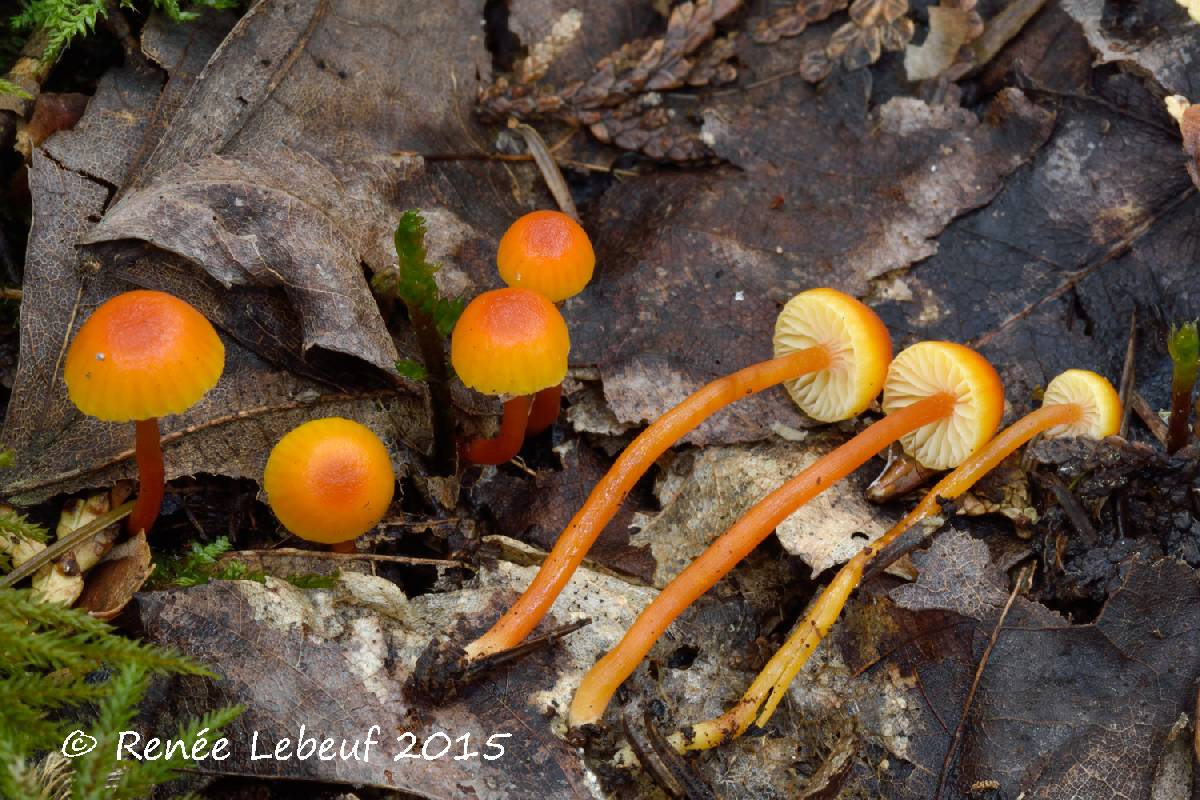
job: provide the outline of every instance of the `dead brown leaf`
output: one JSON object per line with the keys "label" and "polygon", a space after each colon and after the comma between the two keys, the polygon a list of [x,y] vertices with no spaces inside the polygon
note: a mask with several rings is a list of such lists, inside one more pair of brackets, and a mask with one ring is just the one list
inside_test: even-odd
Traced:
{"label": "dead brown leaf", "polygon": [[[27,261],[21,359],[5,429],[5,442],[22,453],[17,468],[6,476],[6,492],[24,502],[132,475],[129,431],[82,418],[68,402],[59,377],[61,352],[74,329],[95,305],[118,291],[140,285],[170,291],[202,308],[226,337],[227,367],[222,383],[189,413],[165,421],[168,477],[205,472],[257,479],[266,453],[283,431],[312,416],[337,415],[360,419],[391,443],[400,472],[430,445],[421,387],[400,381],[391,368],[397,351],[365,283],[362,267],[388,263],[392,223],[402,208],[433,206],[435,254],[457,258],[458,291],[472,290],[464,262],[486,263],[494,234],[519,206],[508,186],[516,171],[483,162],[428,166],[412,152],[481,150],[479,126],[472,119],[476,79],[487,79],[487,60],[474,14],[452,9],[396,22],[386,4],[350,7],[324,0],[298,4],[263,3],[247,14],[215,53],[223,32],[217,21],[174,31],[153,24],[146,30],[146,52],[169,71],[169,78],[148,63],[131,66],[106,79],[77,130],[46,141],[53,160],[35,152],[31,181],[36,217]],[[416,34],[440,42],[447,69],[434,68],[407,45]],[[93,242],[82,260],[76,248],[84,240]],[[407,92],[398,105],[388,86]],[[465,56],[473,69],[460,73]]]}
{"label": "dead brown leaf", "polygon": [[154,571],[151,552],[144,533],[140,533],[113,548],[101,563],[88,573],[84,587],[76,605],[87,610],[94,616],[103,620],[111,620],[118,616],[131,601]]}

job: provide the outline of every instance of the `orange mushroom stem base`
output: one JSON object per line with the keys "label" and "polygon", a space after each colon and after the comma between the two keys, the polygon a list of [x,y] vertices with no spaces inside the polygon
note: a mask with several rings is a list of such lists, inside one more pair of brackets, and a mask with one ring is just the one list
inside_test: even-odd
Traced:
{"label": "orange mushroom stem base", "polygon": [[835,622],[851,593],[857,586],[872,558],[918,523],[941,512],[939,501],[956,499],[1011,454],[1035,436],[1056,426],[1077,424],[1084,412],[1080,404],[1066,403],[1046,406],[1027,415],[1000,433],[939,482],[912,511],[882,536],[846,563],[809,609],[790,637],[764,668],[740,700],[721,717],[689,726],[686,734],[679,732],[669,737],[671,744],[680,752],[713,748],[738,737],[756,721],[760,727],[767,723],[795,677]]}
{"label": "orange mushroom stem base", "polygon": [[560,384],[537,392],[534,397],[525,434],[526,438],[540,434],[554,425],[560,412],[562,392],[562,385]]}
{"label": "orange mushroom stem base", "polygon": [[498,465],[511,460],[519,451],[524,441],[533,399],[529,394],[510,398],[504,405],[500,430],[495,437],[488,439],[477,438],[463,444],[460,453],[460,459],[467,463],[479,465]]}
{"label": "orange mushroom stem base", "polygon": [[135,534],[139,532],[149,533],[159,514],[164,493],[165,472],[157,417],[135,422],[135,457],[139,475],[139,491],[135,506],[128,519],[127,526],[130,533]]}
{"label": "orange mushroom stem base", "polygon": [[639,479],[659,457],[680,439],[718,411],[739,399],[805,374],[827,368],[831,357],[823,347],[813,347],[753,365],[709,383],[663,415],[641,433],[622,453],[609,471],[597,484],[582,507],[568,524],[530,585],[516,602],[489,631],[466,648],[467,657],[473,660],[510,649],[520,643],[547,613],[592,545]]}
{"label": "orange mushroom stem base", "polygon": [[614,692],[633,671],[674,619],[725,575],[768,536],[784,520],[804,504],[852,472],[890,444],[909,432],[952,415],[957,399],[949,393],[939,392],[898,410],[878,421],[774,491],[752,508],[674,579],[639,616],[617,646],[597,662],[584,677],[570,707],[569,724],[573,727],[595,723],[600,719]]}

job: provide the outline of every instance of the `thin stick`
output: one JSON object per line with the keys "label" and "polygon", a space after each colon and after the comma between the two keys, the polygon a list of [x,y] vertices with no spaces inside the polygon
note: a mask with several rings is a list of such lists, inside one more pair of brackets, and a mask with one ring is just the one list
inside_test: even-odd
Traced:
{"label": "thin stick", "polygon": [[578,212],[565,179],[554,158],[539,133],[532,127],[526,124],[512,122],[509,126],[520,133],[543,178],[561,211],[569,216],[577,222],[580,220]]}
{"label": "thin stick", "polygon": [[941,800],[947,776],[960,742],[977,689],[1003,624],[1022,586],[1031,575],[1031,567],[1027,566],[1020,573],[996,624],[978,666],[964,705],[963,711],[944,759],[934,800]]}
{"label": "thin stick", "polygon": [[1122,438],[1126,438],[1132,403],[1130,401],[1132,396],[1135,392],[1135,381],[1136,377],[1134,367],[1136,349],[1137,311],[1136,306],[1130,316],[1130,325],[1126,351],[1119,387],[1119,397],[1121,402],[1122,412],[1119,434]]}
{"label": "thin stick", "polygon": [[[240,421],[296,409],[311,408],[331,403],[355,400],[388,399],[395,396],[395,390],[389,389],[357,393],[339,393],[323,395],[307,400],[296,400],[246,409],[211,419],[161,436],[160,444],[164,446],[201,431]],[[135,449],[131,448],[116,454],[106,461],[90,467],[66,471],[43,479],[20,481],[8,485],[8,495],[26,493],[75,478],[94,473],[121,463],[135,456]]]}
{"label": "thin stick", "polygon": [[1051,489],[1067,517],[1079,534],[1090,544],[1095,543],[1097,539],[1097,534],[1087,513],[1076,499],[1069,488],[1053,473],[1042,475],[1041,480]]}
{"label": "thin stick", "polygon": [[464,678],[469,679],[474,676],[489,670],[501,664],[516,660],[528,653],[546,646],[566,636],[591,624],[593,620],[589,617],[585,617],[536,637],[531,638],[516,647],[496,653],[479,660],[469,663],[464,670]]}
{"label": "thin stick", "polygon": [[1130,405],[1132,409],[1146,426],[1154,437],[1165,447],[1167,439],[1167,426],[1140,393],[1135,389],[1130,393],[1131,397]]}
{"label": "thin stick", "polygon": [[455,437],[455,421],[451,396],[449,370],[447,366],[443,339],[432,316],[417,305],[405,303],[426,371],[433,433],[433,449],[432,460],[434,469],[438,475],[449,476],[454,474],[457,467]]}
{"label": "thin stick", "polygon": [[85,541],[108,526],[123,519],[133,511],[134,501],[128,501],[109,512],[96,518],[91,522],[59,539],[0,579],[0,588],[7,588],[30,576],[39,569]]}
{"label": "thin stick", "polygon": [[295,548],[280,548],[271,550],[258,549],[229,552],[223,558],[256,557],[260,559],[266,557],[294,557],[324,560],[355,561],[361,560],[412,565],[442,566],[469,569],[475,569],[470,565],[464,562],[452,560],[365,553],[342,553],[330,551],[306,550]]}
{"label": "thin stick", "polygon": [[968,75],[975,74],[995,56],[1012,39],[1020,32],[1025,25],[1045,4],[1047,0],[1013,0],[998,13],[987,25],[983,33],[968,46],[974,63]]}
{"label": "thin stick", "polygon": [[[693,771],[656,727],[648,710],[633,709],[622,714],[623,728],[627,739],[642,765],[658,786],[672,798],[683,800],[716,800],[716,796],[710,787]],[[640,710],[640,726],[637,719]]]}

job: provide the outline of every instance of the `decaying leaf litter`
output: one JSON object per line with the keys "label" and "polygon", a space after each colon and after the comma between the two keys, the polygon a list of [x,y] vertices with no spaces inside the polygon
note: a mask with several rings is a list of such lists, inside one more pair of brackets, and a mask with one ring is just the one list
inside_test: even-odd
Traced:
{"label": "decaying leaf litter", "polygon": [[[796,290],[826,284],[868,299],[902,345],[932,337],[977,345],[1003,374],[1013,417],[1033,406],[1037,389],[1070,365],[1120,378],[1136,309],[1135,386],[1154,409],[1168,406],[1167,326],[1200,315],[1194,284],[1196,194],[1164,96],[1192,90],[1188,59],[1200,36],[1182,5],[1157,0],[1136,11],[1083,2],[1047,3],[990,62],[919,84],[906,83],[902,40],[910,23],[919,42],[939,6],[880,4],[615,3],[600,10],[562,0],[462,3],[402,16],[385,4],[257,3],[245,16],[213,15],[187,27],[147,21],[136,51],[102,77],[81,121],[35,148],[28,171],[33,221],[24,268],[19,354],[3,439],[19,456],[5,476],[5,496],[26,505],[133,476],[127,436],[76,413],[61,384],[61,355],[75,327],[100,300],[133,286],[167,289],[203,309],[224,336],[229,361],[220,388],[164,428],[169,477],[195,476],[154,543],[231,533],[246,550],[280,541],[252,497],[270,445],[302,419],[336,414],[364,422],[388,442],[405,494],[371,545],[377,552],[449,558],[471,564],[346,566],[333,588],[303,590],[273,578],[140,593],[127,616],[147,637],[210,663],[223,679],[181,679],[157,695],[150,717],[240,701],[251,709],[231,735],[293,736],[299,724],[351,739],[376,722],[404,731],[513,732],[504,760],[391,764],[226,761],[225,773],[390,787],[428,797],[641,796],[661,790],[643,772],[611,763],[622,729],[582,750],[563,740],[563,714],[574,684],[664,582],[761,495],[856,426],[811,429],[780,390],[749,398],[697,430],[638,491],[544,627],[590,617],[585,629],[476,681],[440,705],[405,691],[422,651],[450,628],[464,641],[486,628],[525,584],[537,560],[628,435],[712,377],[765,356],[776,311]],[[865,587],[766,731],[686,762],[718,797],[801,797],[830,753],[852,753],[816,797],[1012,796],[1190,796],[1161,775],[1179,715],[1195,716],[1198,535],[1194,449],[1168,461],[1135,419],[1127,443],[1033,448],[1026,465],[1040,517],[1023,542],[1004,519],[962,517],[915,561],[916,583],[880,576]],[[458,504],[425,472],[430,440],[423,385],[396,376],[391,363],[417,354],[411,332],[380,313],[366,276],[390,266],[390,233],[403,209],[422,210],[445,289],[468,296],[497,284],[492,258],[498,236],[518,213],[554,203],[501,121],[511,115],[538,126],[569,174],[598,255],[597,280],[563,308],[573,336],[570,422],[528,448],[522,465],[467,472]],[[872,507],[861,500],[866,479],[832,488],[682,618],[626,688],[621,705],[647,707],[662,729],[716,715],[739,694],[800,613],[821,574],[889,525],[904,503]],[[964,720],[963,705],[1020,563],[1037,563],[1034,585],[1011,605]],[[468,425],[486,426],[495,409],[464,391],[455,396]],[[1093,526],[1079,532],[1050,484],[1058,478]],[[944,5],[990,22],[1005,4]],[[232,486],[241,511],[220,513]]]}

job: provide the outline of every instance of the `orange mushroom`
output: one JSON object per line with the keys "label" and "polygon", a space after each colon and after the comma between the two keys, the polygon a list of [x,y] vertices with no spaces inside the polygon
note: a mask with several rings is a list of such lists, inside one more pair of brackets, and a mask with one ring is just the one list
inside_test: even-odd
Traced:
{"label": "orange mushroom", "polygon": [[470,660],[512,648],[521,642],[545,615],[590,548],[638,480],[665,451],[716,412],[739,399],[784,382],[794,400],[807,415],[828,423],[861,414],[882,388],[892,353],[889,333],[874,312],[855,299],[831,288],[807,290],[788,301],[775,322],[774,359],[752,365],[708,384],[657,419],[627,447],[564,530],[528,589],[491,629],[465,649]]}
{"label": "orange mushroom", "polygon": [[588,671],[576,692],[569,711],[569,724],[574,727],[598,722],[616,689],[634,670],[672,621],[747,555],[791,513],[897,440],[926,465],[942,469],[956,465],[989,439],[999,423],[1003,409],[1003,387],[990,363],[969,348],[946,342],[922,342],[902,351],[890,365],[884,389],[884,417],[821,459],[760,501],[678,575],[639,616],[619,644]]}
{"label": "orange mushroom", "polygon": [[500,239],[497,255],[497,264],[501,278],[507,286],[529,289],[542,295],[554,303],[559,303],[579,293],[591,280],[595,263],[595,256],[590,240],[581,226],[569,216],[559,211],[540,210],[526,214],[515,221]]}
{"label": "orange mushroom", "polygon": [[335,550],[353,550],[344,546],[376,525],[387,511],[393,497],[395,476],[386,447],[371,430],[357,422],[342,418],[332,417],[309,421],[295,428],[282,437],[271,451],[264,471],[263,486],[269,506],[287,530],[308,541],[333,545]]}
{"label": "orange mushroom", "polygon": [[[532,289],[557,305],[578,293],[590,282],[594,270],[595,256],[590,240],[581,226],[568,215],[558,211],[540,210],[522,216],[513,223],[501,238],[497,254],[497,264],[501,278],[508,286]],[[531,437],[550,427],[558,417],[561,401],[561,383],[535,393],[525,433]]]}
{"label": "orange mushroom", "polygon": [[224,346],[209,321],[190,304],[163,292],[140,290],[120,294],[100,304],[80,327],[67,351],[63,376],[71,399],[84,414],[110,422],[135,421],[135,454],[140,484],[138,499],[127,523],[130,532],[149,531],[158,515],[163,497],[165,473],[157,417],[185,412],[219,381],[224,365]]}
{"label": "orange mushroom", "polygon": [[554,304],[537,292],[520,288],[507,288],[485,292],[477,297],[465,308],[452,333],[451,360],[455,371],[466,386],[488,395],[507,396],[499,434],[491,439],[474,439],[461,448],[461,457],[470,464],[499,464],[510,460],[519,450],[524,439],[533,393],[558,385],[566,374],[569,338],[565,322]]}
{"label": "orange mushroom", "polygon": [[1059,374],[1046,389],[1042,407],[1002,431],[935,485],[918,505],[895,526],[845,564],[813,604],[787,641],[767,664],[739,702],[720,717],[691,726],[670,738],[678,751],[708,749],[739,736],[756,720],[761,727],[767,723],[788,687],[834,622],[873,557],[919,522],[941,512],[939,501],[957,498],[1014,451],[1041,432],[1048,436],[1083,436],[1100,439],[1118,432],[1122,410],[1118,395],[1107,380],[1093,372],[1074,369]]}

